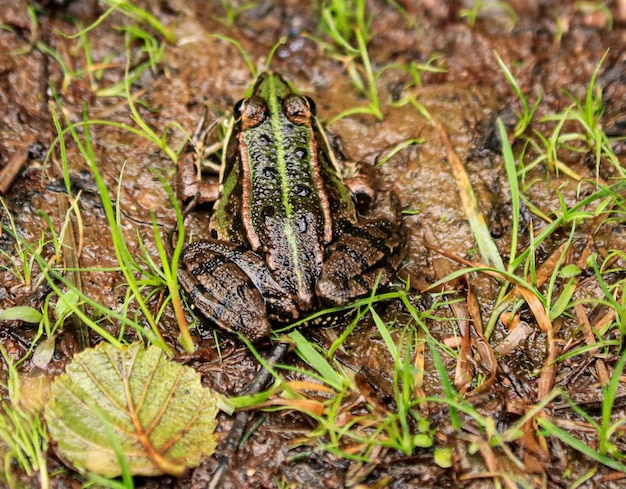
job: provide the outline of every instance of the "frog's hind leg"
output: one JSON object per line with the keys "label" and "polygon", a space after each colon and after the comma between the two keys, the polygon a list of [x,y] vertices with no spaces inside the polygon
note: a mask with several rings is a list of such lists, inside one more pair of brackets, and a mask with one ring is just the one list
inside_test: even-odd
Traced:
{"label": "frog's hind leg", "polygon": [[251,341],[255,342],[269,335],[272,327],[268,321],[264,298],[241,268],[230,260],[226,253],[220,253],[220,246],[229,245],[235,247],[230,243],[224,243],[202,240],[189,244],[181,254],[178,275],[179,282],[185,291],[195,313],[202,319],[214,324],[218,327],[234,334],[242,334]]}
{"label": "frog's hind leg", "polygon": [[370,293],[377,284],[382,289],[389,287],[396,275],[406,251],[406,232],[395,223],[385,219],[374,220],[350,227],[328,248],[320,278],[316,286],[316,293],[323,302],[330,305],[343,305]]}

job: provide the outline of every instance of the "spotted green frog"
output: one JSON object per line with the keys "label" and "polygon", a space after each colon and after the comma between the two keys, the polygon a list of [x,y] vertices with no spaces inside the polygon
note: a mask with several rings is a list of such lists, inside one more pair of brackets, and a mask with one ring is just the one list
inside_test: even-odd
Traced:
{"label": "spotted green frog", "polygon": [[195,241],[185,247],[180,258],[178,278],[196,314],[203,320],[231,333],[242,334],[253,342],[270,334],[272,323],[291,323],[324,306],[343,305],[370,293],[376,283],[383,288],[390,285],[404,255],[406,234],[398,219],[360,217],[355,204],[355,193],[349,190],[351,182],[344,179],[315,115],[315,105],[310,98],[296,94],[281,76],[273,72],[262,73],[245,98],[236,104],[223,156],[218,186],[195,180],[197,160],[191,157],[181,159],[178,172],[178,194],[184,200],[214,201],[210,224],[210,238]]}

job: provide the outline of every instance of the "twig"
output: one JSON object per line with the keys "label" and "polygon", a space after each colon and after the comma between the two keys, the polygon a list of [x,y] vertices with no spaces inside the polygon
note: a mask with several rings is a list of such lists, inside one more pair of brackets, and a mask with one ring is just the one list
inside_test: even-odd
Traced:
{"label": "twig", "polygon": [[[574,308],[576,316],[583,329],[585,340],[588,345],[594,345],[596,342],[596,338],[589,320],[582,304],[576,304]],[[602,385],[607,386],[610,380],[610,376],[605,363],[601,358],[596,358],[595,363],[597,374]]]}
{"label": "twig", "polygon": [[25,145],[21,146],[9,160],[7,164],[0,172],[0,195],[6,195],[19,173],[28,161],[29,147],[32,142],[27,142]]}
{"label": "twig", "polygon": [[[218,466],[207,488],[208,489],[218,489],[221,485],[223,477],[230,464],[231,459],[237,450],[245,432],[249,419],[252,415],[252,411],[241,411],[236,414],[235,419],[221,450],[222,454],[218,457],[220,461]],[[272,378],[272,372],[262,367],[261,369],[250,383],[238,394],[243,395],[251,395],[256,393],[265,388]],[[267,360],[267,363],[270,367],[280,361],[286,354],[289,350],[291,345],[287,343],[278,343],[273,347]]]}

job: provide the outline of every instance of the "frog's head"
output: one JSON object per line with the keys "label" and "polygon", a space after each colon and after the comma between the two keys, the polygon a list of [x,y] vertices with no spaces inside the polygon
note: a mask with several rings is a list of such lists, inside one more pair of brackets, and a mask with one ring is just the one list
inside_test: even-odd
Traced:
{"label": "frog's head", "polygon": [[268,71],[261,74],[244,98],[235,105],[234,114],[237,121],[241,123],[241,129],[244,131],[258,126],[270,118],[272,126],[279,131],[286,120],[296,125],[311,127],[315,116],[315,104],[309,97],[296,94],[282,76],[272,71]]}

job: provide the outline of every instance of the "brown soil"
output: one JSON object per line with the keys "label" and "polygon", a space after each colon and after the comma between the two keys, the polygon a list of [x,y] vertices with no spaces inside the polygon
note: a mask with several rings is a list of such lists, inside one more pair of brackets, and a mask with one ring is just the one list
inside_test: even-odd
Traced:
{"label": "brown soil", "polygon": [[[508,2],[518,17],[515,23],[499,8],[488,9],[472,27],[458,15],[465,2],[402,1],[407,17],[387,2],[369,2],[372,19],[369,53],[375,70],[394,64],[424,63],[437,52],[442,73],[424,73],[416,99],[441,122],[463,164],[503,259],[507,261],[511,238],[511,198],[495,132],[495,119],[522,108],[496,61],[496,52],[509,67],[531,103],[543,96],[534,119],[562,111],[571,104],[570,94],[581,98],[604,53],[609,50],[598,76],[605,109],[601,122],[606,131],[623,129],[626,111],[626,2],[618,0],[606,4],[614,19],[611,30],[602,11],[586,12],[567,1]],[[49,104],[58,96],[69,121],[80,121],[85,106],[91,118],[133,124],[125,98],[98,96],[98,92],[123,80],[126,59],[123,34],[116,28],[131,21],[116,12],[89,34],[94,62],[108,62],[106,70],[85,75],[85,52],[76,48],[77,40],[63,37],[94,21],[105,9],[96,0],[51,1],[37,10],[39,29],[33,29],[25,0],[10,0],[0,11],[0,55],[0,171],[21,154],[25,164],[3,198],[23,240],[35,244],[44,229],[49,234],[44,212],[58,230],[63,223],[66,197],[57,148],[45,167],[42,160],[57,136]],[[286,36],[270,65],[316,101],[319,116],[325,121],[347,109],[367,104],[350,82],[343,60],[327,56],[313,37],[323,38],[317,8],[308,3],[260,1],[238,15],[232,28],[223,21],[220,1],[139,2],[175,33],[176,41],[166,45],[163,62],[154,70],[145,70],[131,87],[141,97],[140,116],[159,133],[168,130],[169,147],[178,148],[193,131],[207,103],[214,114],[228,113],[253,80],[235,45],[209,35],[220,33],[239,41],[256,66],[261,66],[279,37]],[[411,79],[406,71],[391,68],[380,72],[377,84],[385,120],[351,115],[327,127],[339,138],[348,159],[373,165],[395,145],[411,137],[425,141],[402,150],[377,170],[383,195],[393,188],[406,211],[412,240],[404,274],[411,277],[414,299],[421,308],[429,307],[430,296],[419,292],[462,265],[444,258],[439,250],[470,260],[477,259],[475,244],[439,132],[410,104],[392,108],[391,104],[406,95]],[[477,428],[469,421],[463,434],[452,433],[446,410],[433,404],[426,413],[437,430],[436,445],[454,447],[453,467],[445,470],[434,463],[432,450],[415,451],[410,457],[386,448],[372,455],[372,464],[346,460],[301,441],[314,424],[304,415],[289,412],[269,413],[234,459],[223,487],[344,487],[350,483],[371,487],[493,487],[488,456],[469,450]],[[109,126],[91,126],[98,164],[113,199],[119,185],[122,220],[131,250],[139,255],[138,234],[153,248],[151,211],[165,235],[176,225],[172,207],[158,174],[174,184],[175,164],[153,144],[122,129]],[[471,398],[471,402],[502,429],[515,418],[511,404],[537,403],[538,375],[546,357],[546,339],[527,306],[519,315],[532,329],[524,345],[498,358],[498,379],[489,391]],[[529,486],[568,487],[590,469],[598,472],[581,487],[610,487],[611,470],[571,451],[553,438],[548,451],[516,447],[526,470],[510,464],[505,453],[491,450],[496,466]],[[116,263],[95,183],[77,149],[67,137],[73,194],[79,193],[82,215],[80,267],[116,267]],[[217,356],[214,341],[194,336],[200,351],[186,362],[199,370],[210,387],[234,396],[258,368],[256,360],[234,339],[219,336],[223,362]],[[525,176],[523,193],[536,209],[549,213],[560,208],[559,195],[570,206],[594,188],[540,165]],[[373,324],[365,320],[346,342],[346,363],[352,368],[390,373],[384,345]],[[602,394],[591,371],[573,361],[560,363],[555,382],[597,415]],[[623,220],[596,233],[597,222],[577,231],[572,263],[588,252],[626,249],[626,227]],[[124,299],[122,274],[89,272],[81,276],[85,293],[107,307],[116,308]],[[25,286],[9,269],[0,271],[0,309],[20,304],[40,305],[47,290]],[[163,478],[136,481],[136,487],[204,487],[216,462],[213,458],[181,479]],[[16,359],[26,354],[35,332],[26,325],[4,322],[0,331],[0,340]],[[494,279],[480,274],[469,281],[484,324],[489,318],[500,286]],[[49,379],[62,370],[78,347],[71,324],[59,335],[55,356],[44,372]],[[597,169],[591,154],[572,153],[562,155],[570,170],[593,180]],[[576,318],[559,319],[557,336],[561,344],[582,339]],[[545,223],[535,213],[522,212],[523,232],[517,250],[529,247],[529,229],[540,229]],[[566,228],[537,249],[537,262],[543,262],[569,237]],[[441,383],[429,357],[423,388],[426,396],[442,395]],[[194,210],[186,221],[187,231],[200,236],[206,232],[206,213]],[[459,333],[454,322],[432,322],[430,333],[440,341]],[[383,319],[404,324],[410,320],[397,303],[381,307]],[[162,320],[164,335],[178,350],[176,319],[171,311]],[[78,475],[68,471],[52,478],[53,487],[78,487]],[[42,44],[55,51],[74,75],[66,79],[58,61],[42,51]],[[0,248],[11,256],[15,244],[6,232],[0,236]],[[499,322],[490,341],[495,346],[507,336],[507,329]],[[600,165],[599,176],[609,182],[614,172],[610,165]],[[22,367],[25,376],[43,374],[28,360]],[[455,283],[448,290],[465,298],[466,283]],[[335,330],[316,332],[318,342],[329,342]],[[229,416],[221,415],[219,431],[223,434],[230,425]],[[553,125],[535,123],[534,128],[549,134]],[[146,59],[134,48],[132,66]],[[61,464],[51,451],[49,461],[52,471]],[[451,376],[457,362],[444,358]],[[42,252],[47,258],[55,251],[47,244]],[[458,316],[458,311],[447,309],[439,315]],[[104,325],[117,335],[120,325]],[[125,339],[137,339],[128,330]],[[599,294],[593,286],[585,293]],[[0,265],[9,265],[2,254]]]}

